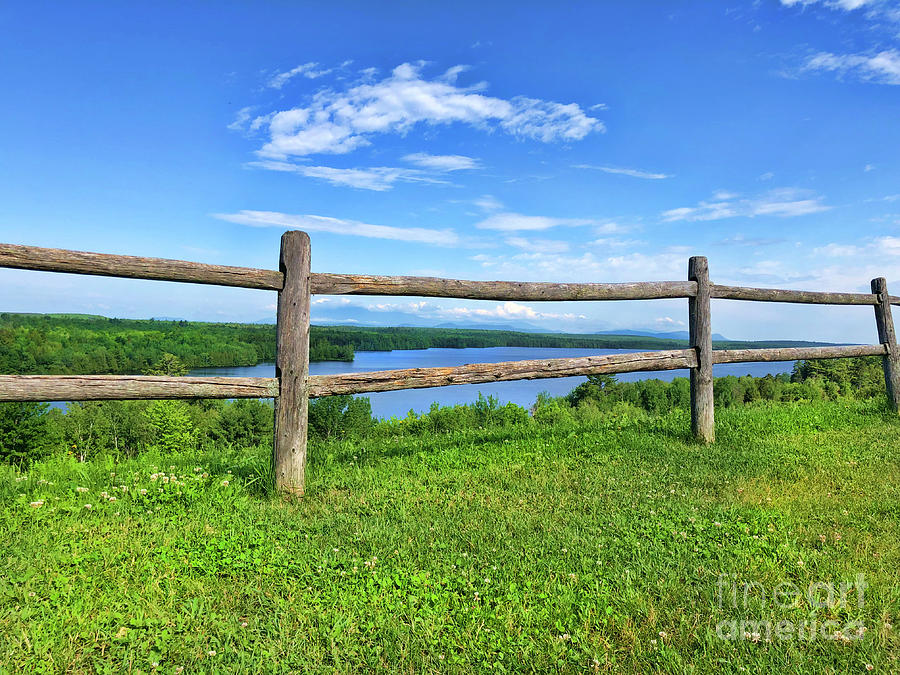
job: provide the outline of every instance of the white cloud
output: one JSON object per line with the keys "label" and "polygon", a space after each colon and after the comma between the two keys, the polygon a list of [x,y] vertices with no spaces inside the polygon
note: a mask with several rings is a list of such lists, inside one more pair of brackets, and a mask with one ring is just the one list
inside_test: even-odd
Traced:
{"label": "white cloud", "polygon": [[624,175],[636,178],[655,180],[670,178],[672,176],[668,174],[650,172],[629,168],[625,168],[605,166],[601,166],[586,164],[576,164],[572,168],[589,169],[597,170],[611,174],[617,174]]}
{"label": "white cloud", "polygon": [[267,86],[277,89],[281,89],[286,83],[295,77],[301,75],[309,79],[315,79],[331,73],[333,69],[319,69],[319,64],[315,62],[308,62],[310,63],[301,64],[290,70],[277,74],[270,79]]}
{"label": "white cloud", "polygon": [[866,164],[864,167],[864,172],[869,172],[875,169],[875,165],[871,164]]}
{"label": "white cloud", "polygon": [[453,230],[447,229],[439,230],[423,228],[405,228],[370,224],[361,222],[314,215],[289,214],[267,211],[242,210],[236,213],[226,214],[212,214],[216,218],[230,222],[253,227],[274,227],[286,229],[299,229],[309,232],[317,232],[385,239],[445,246],[453,246],[459,244],[459,237]]}
{"label": "white cloud", "polygon": [[514,320],[582,320],[587,319],[586,315],[571,313],[556,313],[539,311],[529,306],[510,301],[506,301],[491,307],[452,307],[442,308],[436,312],[440,316],[451,318],[468,318]]}
{"label": "white cloud", "polygon": [[488,212],[495,211],[502,209],[504,205],[497,199],[491,195],[484,195],[474,201],[475,205],[484,211]]}
{"label": "white cloud", "polygon": [[251,162],[247,165],[271,170],[294,173],[307,177],[325,180],[332,184],[376,191],[384,191],[392,189],[396,182],[412,182],[443,183],[447,182],[426,176],[420,170],[391,167],[347,168],[339,168],[324,166],[312,166],[272,160],[264,160],[256,162]]}
{"label": "white cloud", "polygon": [[781,188],[769,191],[753,199],[738,199],[736,195],[720,192],[715,194],[712,201],[702,201],[694,207],[682,207],[664,211],[661,215],[664,222],[685,221],[703,221],[737,217],[773,216],[782,217],[794,217],[826,211],[832,207],[822,204],[822,198],[807,191],[794,188]]}
{"label": "white cloud", "polygon": [[684,251],[668,249],[658,253],[648,254],[633,252],[608,256],[598,255],[591,251],[584,252],[579,255],[550,253],[542,251],[525,252],[512,255],[498,255],[480,254],[471,258],[495,278],[503,278],[540,281],[577,282],[617,282],[683,279],[685,274],[687,255]]}
{"label": "white cloud", "polygon": [[821,71],[834,72],[841,76],[853,76],[863,81],[881,84],[894,85],[900,85],[900,50],[890,49],[869,55],[859,54],[836,54],[825,52],[821,52],[808,58],[802,70],[807,71]]}
{"label": "white cloud", "polygon": [[477,228],[504,231],[539,231],[561,226],[580,226],[598,224],[594,221],[589,219],[555,218],[539,216],[529,216],[508,212],[491,215],[475,225]]}
{"label": "white cloud", "polygon": [[654,322],[658,328],[676,328],[683,327],[687,324],[682,320],[678,320],[673,318],[669,316],[665,316],[656,318]]}
{"label": "white cloud", "polygon": [[404,156],[403,160],[429,170],[441,172],[446,172],[479,168],[480,164],[477,159],[460,155],[433,155],[425,153],[415,153]]}
{"label": "white cloud", "polygon": [[357,83],[342,91],[328,88],[316,92],[307,105],[273,113],[265,122],[270,136],[258,154],[274,159],[323,153],[341,154],[369,144],[372,135],[388,133],[404,134],[417,125],[439,125],[460,123],[486,129],[499,128],[510,134],[546,142],[580,140],[593,131],[604,131],[601,121],[587,115],[577,104],[563,104],[524,97],[505,99],[487,96],[479,92],[484,86],[460,87],[453,81],[460,70],[454,67],[440,77],[430,80],[421,77],[421,66],[407,63],[396,67],[390,75],[380,81]]}
{"label": "white cloud", "polygon": [[[823,4],[827,7],[847,11],[852,11],[867,6],[871,6],[877,2],[877,0],[824,0]],[[816,4],[823,0],[781,0],[781,4],[787,6],[794,6],[798,5],[803,7]]]}
{"label": "white cloud", "polygon": [[530,239],[522,237],[510,237],[505,240],[508,245],[525,250],[539,250],[545,253],[560,253],[568,251],[570,247],[569,243],[564,241],[543,239]]}
{"label": "white cloud", "polygon": [[843,245],[834,243],[830,243],[824,246],[813,248],[813,254],[817,256],[838,257],[843,257],[856,255],[860,252],[860,248],[855,245]]}
{"label": "white cloud", "polygon": [[234,121],[226,127],[231,130],[238,131],[243,130],[246,124],[252,117],[251,112],[254,110],[255,106],[247,106],[242,108],[236,113]]}

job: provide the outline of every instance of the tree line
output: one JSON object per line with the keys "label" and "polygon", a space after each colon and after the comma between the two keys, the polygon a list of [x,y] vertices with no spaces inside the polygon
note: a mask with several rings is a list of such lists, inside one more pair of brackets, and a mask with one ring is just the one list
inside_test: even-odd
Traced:
{"label": "tree line", "polygon": [[[137,374],[145,371],[165,353],[174,355],[188,368],[250,366],[275,360],[276,332],[272,324],[217,323],[159,320],[135,320],[86,315],[2,313],[0,317],[0,374]],[[400,349],[509,347],[615,349],[673,349],[686,347],[688,341],[639,336],[587,335],[445,328],[311,326],[310,361],[353,360],[356,350],[387,351]],[[715,348],[790,346],[812,345],[817,343],[780,342],[721,342]]]}

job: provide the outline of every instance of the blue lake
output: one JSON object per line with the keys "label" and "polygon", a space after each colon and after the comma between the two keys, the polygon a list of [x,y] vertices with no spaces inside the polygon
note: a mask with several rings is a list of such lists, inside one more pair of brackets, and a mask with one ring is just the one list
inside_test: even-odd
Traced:
{"label": "blue lake", "polygon": [[[353,362],[316,362],[310,364],[310,374],[333,374],[424,367],[460,366],[465,364],[584,356],[632,352],[636,350],[502,347],[453,349],[439,348],[412,350],[357,352]],[[479,392],[486,396],[495,396],[501,403],[512,402],[527,408],[533,404],[538,394],[545,391],[554,396],[565,395],[580,383],[586,381],[586,377],[567,377],[553,379],[527,380],[474,385],[464,385],[364,394],[371,399],[373,415],[384,418],[405,416],[409,411],[426,412],[434,401],[442,405],[452,405],[471,402],[477,398]],[[738,375],[763,376],[767,374],[790,373],[794,362],[768,363],[715,364],[713,376]],[[206,368],[193,370],[188,374],[245,377],[274,377],[274,363],[263,363],[255,366],[227,368]],[[654,378],[668,381],[676,377],[688,377],[688,370],[618,374],[619,381],[631,381]]]}

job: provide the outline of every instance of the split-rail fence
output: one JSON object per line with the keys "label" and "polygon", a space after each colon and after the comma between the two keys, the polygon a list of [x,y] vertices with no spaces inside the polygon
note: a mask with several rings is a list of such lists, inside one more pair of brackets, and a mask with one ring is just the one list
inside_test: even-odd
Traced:
{"label": "split-rail fence", "polygon": [[[275,378],[242,378],[220,377],[0,375],[0,401],[98,400],[127,399],[274,398],[275,404],[274,470],[276,487],[286,494],[304,495],[307,448],[308,399],[333,395],[515,380],[690,368],[690,386],[692,433],[702,443],[714,442],[713,364],[726,363],[881,356],[889,400],[895,412],[900,410],[900,360],[890,306],[900,304],[900,297],[889,295],[884,277],[871,281],[871,293],[820,292],[729,286],[710,283],[706,257],[689,258],[687,281],[616,283],[570,283],[475,281],[422,277],[311,273],[309,236],[302,231],[288,231],[282,237],[278,271],[161,259],[0,244],[0,267],[81,274],[207,284],[277,291],[277,349]],[[440,297],[483,300],[550,301],[688,298],[689,348],[581,357],[326,375],[309,375],[309,334],[311,298],[313,294]],[[710,298],[772,302],[843,305],[873,305],[880,344],[818,347],[712,350]]]}

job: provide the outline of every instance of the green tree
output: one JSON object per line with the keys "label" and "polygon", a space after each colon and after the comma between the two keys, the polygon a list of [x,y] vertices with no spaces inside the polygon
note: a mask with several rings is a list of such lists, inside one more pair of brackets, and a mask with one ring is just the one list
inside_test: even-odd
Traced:
{"label": "green tree", "polygon": [[151,434],[151,443],[162,451],[175,453],[195,449],[198,438],[198,432],[195,426],[188,406],[184,401],[172,400],[159,400],[152,403],[147,407],[146,415]]}
{"label": "green tree", "polygon": [[7,462],[23,465],[46,454],[52,444],[47,412],[49,407],[48,403],[22,402],[0,403],[0,457]]}
{"label": "green tree", "polygon": [[170,353],[164,353],[151,367],[147,368],[141,372],[145,375],[170,376],[183,376],[187,374],[188,369],[178,357]]}

